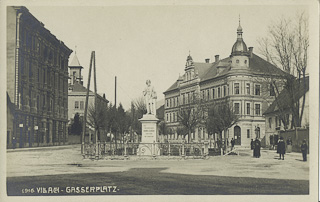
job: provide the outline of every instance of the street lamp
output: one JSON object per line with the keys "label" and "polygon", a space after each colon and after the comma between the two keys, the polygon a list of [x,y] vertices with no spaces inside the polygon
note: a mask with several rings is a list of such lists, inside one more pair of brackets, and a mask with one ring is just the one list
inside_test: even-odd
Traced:
{"label": "street lamp", "polygon": [[38,126],[34,126],[35,133],[36,133],[37,141],[37,145],[39,148],[39,138],[37,130],[38,132]]}
{"label": "street lamp", "polygon": [[23,129],[24,125],[21,123],[20,125],[19,123],[20,132],[19,145],[19,147],[22,147],[22,137]]}

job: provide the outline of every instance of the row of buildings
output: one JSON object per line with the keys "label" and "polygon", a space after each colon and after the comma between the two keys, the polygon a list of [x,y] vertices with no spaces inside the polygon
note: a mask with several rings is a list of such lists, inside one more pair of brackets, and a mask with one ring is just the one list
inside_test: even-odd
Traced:
{"label": "row of buildings", "polygon": [[[236,145],[249,146],[252,139],[258,138],[262,140],[264,144],[270,144],[270,136],[276,134],[283,128],[279,128],[280,121],[278,119],[278,114],[275,101],[275,90],[271,81],[277,81],[280,93],[283,90],[282,79],[287,73],[253,53],[253,47],[248,48],[243,39],[243,31],[239,20],[239,26],[236,33],[237,37],[236,41],[232,47],[230,56],[221,59],[219,55],[215,55],[215,59],[212,63],[208,58],[203,62],[194,62],[191,55],[187,56],[186,64],[184,68],[184,74],[177,79],[165,92],[164,119],[171,132],[169,135],[169,140],[181,140],[184,136],[178,133],[180,124],[178,118],[179,110],[187,105],[190,105],[191,100],[196,94],[207,105],[224,102],[230,103],[235,113],[239,115],[239,121],[227,131],[224,137],[229,139],[234,138]],[[207,140],[218,141],[218,134],[208,134],[206,128],[203,124],[199,124],[191,134],[190,140],[196,142]],[[282,101],[284,106],[289,105],[282,92],[279,97]],[[308,103],[305,107],[304,119],[308,119]],[[304,92],[301,92],[297,98],[300,99]],[[288,118],[290,113],[287,108]]]}
{"label": "row of buildings", "polygon": [[[11,7],[7,7],[7,111],[7,142],[8,148],[66,144],[68,140],[68,123],[75,113],[83,114],[84,110],[84,104],[87,89],[83,85],[81,73],[82,68],[78,60],[76,54],[69,67],[69,57],[72,52],[67,46],[54,35],[23,6],[15,6]],[[94,102],[94,93],[89,91],[89,104]],[[105,103],[109,103],[105,96],[98,96],[98,99]]]}
{"label": "row of buildings", "polygon": [[[76,54],[69,66],[69,57],[72,52],[63,42],[59,40],[39,21],[24,7],[7,7],[7,144],[9,148],[16,147],[25,147],[66,144],[68,140],[68,126],[76,113],[83,117],[87,90],[83,85],[82,68]],[[181,108],[191,103],[192,98],[197,94],[207,104],[226,102],[231,103],[233,109],[240,117],[238,122],[228,130],[224,136],[229,139],[234,138],[237,145],[249,146],[251,139],[257,138],[264,139],[265,144],[270,144],[269,137],[284,129],[279,120],[274,88],[270,81],[271,78],[281,83],[281,79],[286,73],[257,55],[253,51],[253,47],[247,48],[242,36],[243,31],[239,21],[236,41],[232,47],[230,56],[225,58],[215,55],[215,59],[212,63],[208,58],[203,62],[194,62],[191,55],[187,56],[184,72],[164,93],[165,97],[165,103],[158,117],[162,117],[172,132],[168,138],[172,140],[181,140],[182,138],[177,129],[179,126],[178,113]],[[217,134],[208,134],[204,125],[199,124],[191,134],[190,141],[218,140]],[[308,126],[308,95],[306,102],[302,126]],[[285,109],[287,104],[285,90],[278,97]],[[94,103],[94,93],[89,90],[89,106]],[[105,96],[98,95],[99,101],[107,105],[108,101]],[[296,99],[300,99],[305,92],[297,92]],[[286,119],[293,119],[288,108]]]}

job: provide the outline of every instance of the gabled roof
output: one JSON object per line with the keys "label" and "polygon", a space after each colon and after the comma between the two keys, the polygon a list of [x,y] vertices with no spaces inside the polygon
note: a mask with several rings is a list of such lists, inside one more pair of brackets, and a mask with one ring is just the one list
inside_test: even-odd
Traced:
{"label": "gabled roof", "polygon": [[[73,85],[69,85],[69,88],[71,88],[71,91],[74,92],[81,92],[85,93],[87,92],[87,88],[86,88],[82,85],[76,81]],[[102,97],[101,95],[97,94],[99,98],[107,101],[108,104],[109,101],[107,99]],[[93,93],[90,89],[89,92],[89,93],[94,95],[94,91]]]}
{"label": "gabled roof", "polygon": [[[205,81],[216,78],[220,76],[226,75],[235,71],[237,71],[240,69],[232,68],[231,69],[231,65],[229,62],[232,58],[228,57],[217,62],[211,63],[204,63],[194,62],[195,69],[200,79],[200,82]],[[285,75],[286,73],[277,67],[270,63],[253,53],[252,52],[252,57],[249,58],[249,68],[245,70],[249,74],[256,74],[273,75],[282,76],[280,75]],[[178,87],[178,83],[176,80],[175,83],[170,86],[165,92],[171,91],[177,89]]]}
{"label": "gabled roof", "polygon": [[[283,110],[289,109],[290,107],[288,104],[289,97],[290,95],[287,90],[288,89],[283,89],[277,98],[267,109],[263,114],[265,115],[279,111],[279,107],[280,108]],[[309,77],[305,77],[306,86],[306,90],[305,92],[303,86],[304,84],[302,79],[300,83],[299,83],[297,79],[295,83],[294,89],[297,89],[297,91],[295,91],[294,97],[294,101],[296,101],[302,97],[305,93],[309,91]]]}

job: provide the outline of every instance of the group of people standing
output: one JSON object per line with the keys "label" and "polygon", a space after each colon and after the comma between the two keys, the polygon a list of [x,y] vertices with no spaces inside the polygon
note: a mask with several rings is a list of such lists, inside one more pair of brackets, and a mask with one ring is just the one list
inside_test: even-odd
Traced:
{"label": "group of people standing", "polygon": [[[280,138],[277,144],[277,152],[279,155],[279,160],[284,160],[284,156],[286,152],[286,146],[288,150],[288,152],[290,152],[292,151],[292,141],[290,137],[287,141],[287,146],[285,143],[283,137],[280,137]],[[261,143],[257,137],[255,141],[254,142],[252,138],[251,141],[251,150],[253,150],[253,157],[258,158],[260,158],[261,154],[260,151],[261,147]],[[307,156],[308,148],[305,138],[301,146],[301,150],[303,158],[303,161],[307,161]]]}

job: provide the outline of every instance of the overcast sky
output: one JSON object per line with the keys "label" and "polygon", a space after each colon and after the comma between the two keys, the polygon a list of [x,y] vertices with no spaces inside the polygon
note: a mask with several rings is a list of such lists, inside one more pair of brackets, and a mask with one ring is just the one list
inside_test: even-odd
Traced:
{"label": "overcast sky", "polygon": [[[230,5],[226,6],[209,5],[205,6],[189,6],[178,5],[174,6],[113,6],[95,7],[91,6],[73,7],[51,7],[27,6],[30,12],[50,30],[58,39],[63,41],[69,48],[76,51],[80,64],[84,67],[83,74],[85,86],[87,82],[91,50],[96,52],[97,82],[98,94],[106,93],[107,99],[114,103],[114,76],[118,78],[117,103],[121,102],[127,110],[130,106],[131,100],[141,96],[147,79],[150,79],[158,95],[158,100],[164,98],[163,92],[170,87],[184,71],[186,59],[190,51],[195,62],[203,62],[208,57],[212,62],[215,55],[219,54],[221,59],[230,56],[232,46],[236,40],[236,30],[238,26],[240,13],[244,40],[248,47],[253,46],[256,54],[258,49],[257,40],[267,34],[268,25],[275,21],[281,16],[292,16],[298,11],[309,7],[287,5],[239,6]],[[73,60],[74,52],[70,57],[69,62]]]}

